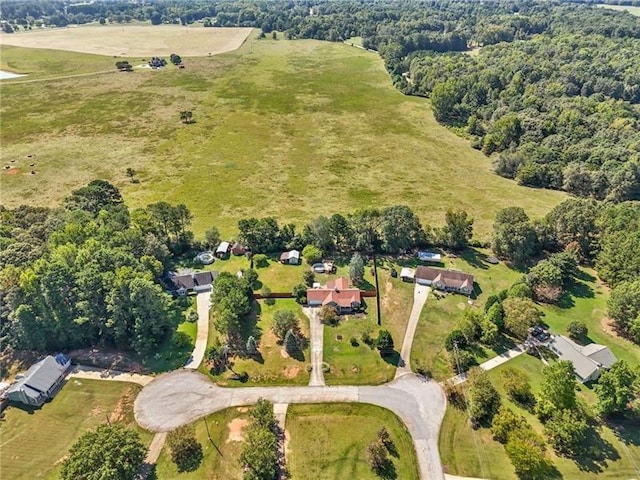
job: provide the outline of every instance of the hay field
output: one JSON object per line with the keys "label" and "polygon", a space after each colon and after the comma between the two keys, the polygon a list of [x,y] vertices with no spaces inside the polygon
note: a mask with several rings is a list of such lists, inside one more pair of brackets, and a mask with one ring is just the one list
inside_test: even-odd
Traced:
{"label": "hay field", "polygon": [[[0,131],[0,166],[19,169],[19,174],[9,175],[1,169],[2,203],[10,208],[21,204],[54,205],[71,191],[98,177],[114,182],[121,190],[127,203],[134,208],[162,200],[186,204],[194,215],[193,229],[197,236],[215,224],[224,235],[236,235],[237,220],[251,216],[271,216],[300,225],[317,216],[351,212],[359,208],[404,204],[411,206],[425,223],[442,225],[447,208],[465,208],[475,219],[474,228],[480,238],[488,239],[496,210],[513,205],[523,206],[532,217],[541,216],[567,196],[560,192],[527,188],[493,174],[490,160],[434,120],[427,99],[404,96],[393,87],[379,55],[349,45],[308,40],[256,39],[254,33],[239,50],[221,55],[189,59],[186,69],[149,70],[53,80],[29,84],[0,83],[2,127]],[[2,59],[19,71],[39,51],[4,46]],[[49,50],[52,64],[65,65],[68,57],[77,65],[82,54]],[[192,110],[196,123],[184,126],[178,117],[181,110]],[[128,167],[135,169],[139,183],[132,183],[125,174]]]}
{"label": "hay field", "polygon": [[135,26],[90,25],[92,26],[70,27],[9,34],[0,33],[0,45],[9,45],[30,48],[59,50],[101,55],[133,57],[168,56],[174,52],[184,57],[214,55],[235,50],[241,46],[251,32],[252,28],[211,28],[180,26],[181,25]]}
{"label": "hay field", "polygon": [[640,16],[640,6],[622,5],[597,4],[596,7],[603,8],[611,10],[620,11],[625,11],[635,16]]}

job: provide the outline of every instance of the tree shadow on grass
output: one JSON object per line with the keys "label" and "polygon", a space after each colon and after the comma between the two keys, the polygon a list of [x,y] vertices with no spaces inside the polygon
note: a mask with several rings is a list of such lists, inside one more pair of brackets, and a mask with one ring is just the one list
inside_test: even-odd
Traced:
{"label": "tree shadow on grass", "polygon": [[470,265],[476,268],[485,270],[490,267],[486,261],[487,255],[471,248],[464,251],[459,256],[466,261]]}
{"label": "tree shadow on grass", "polygon": [[492,351],[493,350],[499,355],[513,348],[517,345],[515,341],[511,338],[501,333],[492,347]]}
{"label": "tree shadow on grass", "polygon": [[563,292],[556,304],[560,308],[565,309],[569,309],[575,306],[575,298],[594,298],[594,291],[589,284],[578,281],[573,281]]}
{"label": "tree shadow on grass", "polygon": [[397,367],[404,361],[401,359],[400,352],[393,350],[394,351],[384,352],[380,352],[380,356],[385,362],[394,366]]}
{"label": "tree shadow on grass", "polygon": [[580,470],[593,473],[602,473],[608,466],[608,461],[615,461],[620,459],[619,453],[611,443],[601,437],[595,428],[590,428],[587,432],[583,441],[584,447],[572,457],[572,458]]}
{"label": "tree shadow on grass", "polygon": [[580,280],[584,282],[594,282],[596,279],[596,277],[581,269],[578,269],[578,271],[575,277],[578,280]]}
{"label": "tree shadow on grass", "polygon": [[640,446],[640,418],[635,418],[615,417],[607,420],[606,425],[613,430],[616,437],[623,443],[629,445]]}
{"label": "tree shadow on grass", "polygon": [[374,470],[376,474],[380,479],[387,480],[394,480],[398,478],[396,467],[390,459],[388,459],[380,467]]}

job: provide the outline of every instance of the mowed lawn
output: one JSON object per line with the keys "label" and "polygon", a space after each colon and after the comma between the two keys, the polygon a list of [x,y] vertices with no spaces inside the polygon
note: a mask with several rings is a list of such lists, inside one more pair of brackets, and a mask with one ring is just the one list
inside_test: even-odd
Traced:
{"label": "mowed lawn", "polygon": [[[156,466],[156,479],[161,480],[242,480],[242,470],[238,460],[244,440],[243,429],[248,422],[248,407],[228,409],[209,415],[205,418],[192,423],[196,438],[203,448],[203,459],[198,469],[191,472],[178,472],[176,466],[171,459],[171,453],[167,442],[162,450]],[[206,426],[213,442],[213,445],[209,439]]]}
{"label": "mowed lawn", "polygon": [[[79,379],[69,379],[55,398],[40,409],[30,412],[11,406],[4,413],[0,428],[0,464],[2,478],[17,480],[48,479],[58,478],[62,460],[74,442],[85,432],[107,421],[121,421],[128,425],[136,425],[133,416],[133,403],[140,389],[137,384]],[[148,445],[152,435],[139,429],[142,434],[143,442]]]}
{"label": "mowed lawn", "polygon": [[[52,206],[71,191],[97,177],[116,183],[132,208],[162,200],[186,204],[194,215],[193,231],[198,235],[214,224],[226,235],[235,235],[238,218],[271,215],[299,225],[321,214],[347,213],[359,208],[403,204],[411,205],[424,221],[434,225],[443,223],[446,209],[453,206],[467,210],[475,219],[474,227],[480,238],[487,238],[497,209],[520,204],[533,216],[541,216],[565,197],[562,193],[526,188],[492,174],[490,160],[433,119],[427,99],[404,96],[394,89],[378,55],[346,44],[315,41],[258,40],[253,33],[239,50],[206,58],[188,58],[186,69],[137,70],[133,73],[72,78],[45,82],[1,86],[3,127],[0,136],[3,147],[0,157],[2,165],[21,170],[12,176],[2,172],[3,202],[10,208],[23,203]],[[3,47],[3,57],[10,54],[11,69],[21,71],[48,51]],[[54,67],[66,73],[71,65],[97,61],[95,56],[51,51],[56,60]],[[179,112],[192,110],[196,124],[181,124]],[[131,183],[126,174],[127,168],[134,168],[139,183]],[[123,58],[135,63],[142,61],[139,57]]]}
{"label": "mowed lawn", "polygon": [[[501,444],[493,440],[489,429],[472,430],[465,410],[456,409],[449,404],[440,433],[440,452],[443,464],[449,473],[465,476],[488,478],[499,480],[515,480],[517,476]],[[634,425],[619,426],[615,430],[606,425],[598,430],[598,438],[591,438],[590,443],[594,450],[594,455],[581,459],[577,462],[570,459],[556,456],[549,446],[550,458],[565,480],[618,479],[628,479],[635,478],[634,461],[637,466],[640,456],[640,430]],[[507,398],[501,373],[505,368],[512,367],[525,372],[528,376],[535,394],[539,393],[543,378],[541,361],[528,355],[523,355],[489,372],[489,376],[501,395],[503,402],[519,414],[525,416],[534,429],[543,435],[543,426],[534,415],[512,402]],[[578,393],[588,403],[593,405],[595,401],[593,390],[581,384]]]}
{"label": "mowed lawn", "polygon": [[391,457],[397,475],[388,477],[406,480],[418,479],[417,462],[411,437],[402,423],[392,412],[379,407],[363,404],[321,404],[317,405],[290,405],[287,412],[286,429],[291,436],[287,451],[287,465],[293,478],[321,480],[332,480],[353,479],[363,480],[380,478],[372,471],[367,462],[366,451],[367,445],[376,439],[376,432],[383,427],[387,427],[394,445],[397,455]]}
{"label": "mowed lawn", "polygon": [[[256,303],[254,321],[250,324],[256,326],[253,330],[254,336],[259,343],[258,348],[260,355],[245,358],[237,357],[231,357],[233,371],[239,374],[246,372],[249,379],[244,383],[229,379],[232,372],[228,370],[218,375],[211,375],[206,368],[206,361],[201,368],[202,371],[209,374],[213,380],[221,385],[233,387],[267,385],[307,384],[309,380],[309,374],[305,368],[310,362],[308,343],[309,337],[309,320],[302,312],[301,307],[292,299],[278,299],[274,305],[267,305],[262,301]],[[287,354],[283,346],[278,343],[277,338],[271,329],[274,315],[277,310],[290,310],[295,312],[299,320],[301,333],[307,340],[307,345],[293,357]],[[220,336],[211,325],[210,343],[216,335]]]}

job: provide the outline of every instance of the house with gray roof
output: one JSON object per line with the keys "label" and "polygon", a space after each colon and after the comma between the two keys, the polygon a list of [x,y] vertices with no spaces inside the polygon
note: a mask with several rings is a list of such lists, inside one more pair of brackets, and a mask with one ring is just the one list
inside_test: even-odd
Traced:
{"label": "house with gray roof", "polygon": [[203,271],[199,272],[186,272],[179,275],[175,274],[168,276],[174,291],[180,295],[185,295],[194,292],[196,293],[211,290],[213,283],[217,277],[218,273],[217,271]]}
{"label": "house with gray roof", "polygon": [[570,361],[573,365],[576,376],[581,383],[597,380],[604,369],[609,369],[617,360],[615,356],[607,346],[596,344],[595,343],[583,346],[576,343],[567,337],[559,335],[552,337],[546,346],[562,360]]}
{"label": "house with gray roof", "polygon": [[32,366],[19,378],[10,386],[6,393],[7,400],[18,402],[28,405],[38,407],[42,406],[48,399],[53,398],[63,383],[65,374],[71,364],[70,358],[62,354],[59,354],[54,357],[50,355]]}

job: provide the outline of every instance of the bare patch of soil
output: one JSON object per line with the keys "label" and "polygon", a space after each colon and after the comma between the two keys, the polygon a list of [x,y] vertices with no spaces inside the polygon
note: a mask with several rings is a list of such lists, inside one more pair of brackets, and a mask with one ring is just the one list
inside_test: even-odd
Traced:
{"label": "bare patch of soil", "polygon": [[280,354],[282,358],[290,358],[289,354],[288,354],[284,348],[280,349]]}
{"label": "bare patch of soil", "polygon": [[240,442],[244,441],[243,429],[248,423],[248,419],[236,418],[227,425],[229,429],[228,439],[227,437],[226,443],[235,442]]}
{"label": "bare patch of soil", "polygon": [[20,171],[18,168],[13,167],[13,168],[6,169],[6,172],[4,172],[8,175],[15,175],[21,172]]}
{"label": "bare patch of soil", "polygon": [[285,367],[283,370],[283,376],[288,379],[292,379],[296,377],[300,371],[300,367],[298,366],[293,366],[289,367]]}
{"label": "bare patch of soil", "polygon": [[119,370],[134,373],[146,374],[150,372],[136,361],[125,354],[120,352],[95,349],[80,349],[69,352],[69,355],[76,363],[90,366],[112,370]]}
{"label": "bare patch of soil", "polygon": [[123,394],[118,401],[114,409],[109,418],[110,422],[125,422],[132,412],[133,403],[135,399],[135,395],[131,388],[127,388],[123,393]]}

